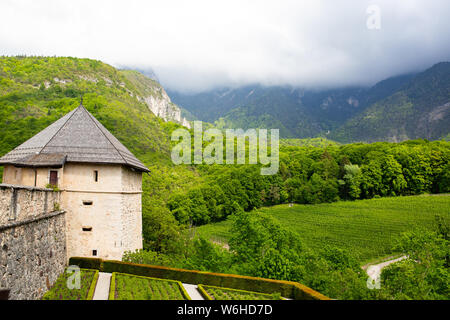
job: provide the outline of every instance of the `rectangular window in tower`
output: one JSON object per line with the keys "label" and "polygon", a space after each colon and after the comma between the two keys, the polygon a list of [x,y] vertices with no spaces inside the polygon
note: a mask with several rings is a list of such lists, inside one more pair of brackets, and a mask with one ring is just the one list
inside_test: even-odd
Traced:
{"label": "rectangular window in tower", "polygon": [[0,300],[7,300],[9,299],[10,289],[0,289]]}
{"label": "rectangular window in tower", "polygon": [[97,256],[97,250],[93,250],[92,253],[93,256]]}
{"label": "rectangular window in tower", "polygon": [[58,186],[58,171],[55,171],[51,170],[49,174],[49,184],[53,186]]}
{"label": "rectangular window in tower", "polygon": [[98,182],[99,175],[97,170],[95,170],[94,173],[94,181],[97,182]]}

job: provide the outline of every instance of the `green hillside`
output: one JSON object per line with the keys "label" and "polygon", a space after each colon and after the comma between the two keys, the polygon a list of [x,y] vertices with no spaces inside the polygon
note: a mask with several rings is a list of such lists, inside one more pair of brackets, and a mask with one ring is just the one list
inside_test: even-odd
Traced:
{"label": "green hillside", "polygon": [[[41,130],[79,105],[81,96],[83,96],[83,104],[96,118],[134,153],[148,162],[167,158],[169,153],[169,141],[162,122],[153,115],[145,104],[137,100],[136,95],[144,96],[149,91],[148,86],[137,86],[136,82],[132,80],[128,71],[120,71],[99,61],[85,59],[65,58],[39,58],[1,57],[0,62],[0,125],[4,128],[0,137],[0,154],[4,154],[34,135]],[[159,84],[151,83],[152,88],[157,88]]]}
{"label": "green hillside", "polygon": [[338,130],[331,134],[331,138],[343,142],[366,141],[401,141],[410,139],[423,138],[434,140],[443,138],[449,134],[450,122],[450,62],[438,64],[416,76],[399,90],[387,98],[377,102],[371,106],[361,114],[354,117]]}
{"label": "green hillside", "polygon": [[[450,224],[450,194],[438,196],[421,196],[388,198],[365,200],[351,202],[343,201],[330,204],[306,205],[295,205],[291,207],[285,205],[263,208],[256,211],[270,214],[275,218],[285,227],[297,233],[307,246],[315,250],[319,250],[327,245],[332,245],[348,251],[363,264],[378,258],[397,253],[394,251],[395,240],[402,232],[409,231],[417,227],[433,229],[436,215],[443,216]],[[196,234],[218,242],[227,242],[230,237],[231,219],[221,222],[207,225],[196,228]]]}

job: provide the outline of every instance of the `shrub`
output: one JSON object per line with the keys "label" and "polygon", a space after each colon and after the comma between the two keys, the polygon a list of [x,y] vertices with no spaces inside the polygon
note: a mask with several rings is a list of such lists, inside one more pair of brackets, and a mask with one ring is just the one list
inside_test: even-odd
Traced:
{"label": "shrub", "polygon": [[77,266],[81,268],[89,269],[93,269],[102,271],[102,259],[96,258],[75,257],[71,257],[69,260],[69,265],[73,265]]}
{"label": "shrub", "polygon": [[211,286],[201,285],[201,283],[198,287],[200,292],[207,300],[281,300],[281,293],[264,294],[257,292],[227,288]]}
{"label": "shrub", "polygon": [[97,282],[99,270],[95,270],[81,269],[80,289],[69,289],[67,285],[67,281],[69,276],[67,273],[67,269],[63,274],[61,274],[53,286],[49,291],[45,293],[42,299],[45,300],[92,300]]}
{"label": "shrub", "polygon": [[119,273],[113,273],[112,281],[114,281],[110,288],[110,294],[109,296],[111,300],[186,300],[184,299],[190,300],[189,296],[184,289],[182,283],[178,281],[157,279],[156,278],[144,277]]}

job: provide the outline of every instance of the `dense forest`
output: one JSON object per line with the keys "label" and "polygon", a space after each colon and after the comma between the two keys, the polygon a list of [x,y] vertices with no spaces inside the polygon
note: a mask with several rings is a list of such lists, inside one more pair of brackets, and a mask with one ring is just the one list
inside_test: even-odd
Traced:
{"label": "dense forest", "polygon": [[444,193],[450,191],[450,143],[442,141],[415,140],[397,144],[393,143],[354,144],[344,145],[328,145],[324,147],[310,147],[282,146],[280,150],[280,168],[277,175],[261,177],[259,167],[254,165],[214,166],[198,166],[197,170],[205,177],[205,182],[189,190],[172,195],[167,203],[169,208],[179,222],[197,225],[220,220],[233,213],[238,208],[248,211],[258,207],[290,202],[305,204],[312,204],[342,200],[369,199],[374,197],[412,195],[424,193]]}
{"label": "dense forest", "polygon": [[[329,246],[318,252],[307,248],[296,235],[280,226],[270,215],[256,214],[252,209],[283,203],[317,204],[327,202],[395,196],[450,192],[450,143],[445,141],[414,140],[396,144],[383,142],[368,144],[362,143],[343,145],[322,139],[312,140],[286,140],[281,143],[279,172],[274,176],[261,176],[259,165],[174,165],[170,159],[171,142],[170,135],[180,125],[159,120],[139,98],[158,93],[159,84],[151,79],[144,88],[135,73],[116,69],[101,62],[87,59],[40,57],[2,57],[0,64],[0,155],[7,153],[80,104],[81,95],[85,107],[151,170],[143,179],[143,225],[144,251],[125,255],[125,260],[219,272],[226,272],[298,281],[334,298],[344,299],[375,298],[448,298],[448,236],[447,221],[437,218],[436,231],[413,232],[399,239],[401,249],[430,263],[428,268],[408,262],[391,269],[385,276],[393,285],[377,292],[366,289],[366,277],[357,260],[342,249]],[[223,220],[229,216],[235,221],[228,251],[206,239],[195,239],[189,231],[195,226]],[[396,291],[404,273],[410,275],[412,283],[421,279],[420,293],[415,285],[401,294]]]}

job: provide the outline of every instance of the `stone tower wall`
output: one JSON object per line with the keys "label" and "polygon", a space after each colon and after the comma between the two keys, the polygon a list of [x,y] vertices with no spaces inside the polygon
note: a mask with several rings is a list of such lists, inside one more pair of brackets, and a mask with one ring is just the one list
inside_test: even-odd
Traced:
{"label": "stone tower wall", "polygon": [[[71,164],[66,164],[64,168],[62,189],[63,206],[67,211],[66,217],[67,223],[67,243],[68,257],[77,256],[121,260],[124,252],[142,248],[142,204],[141,200],[142,174],[119,165]],[[94,182],[94,171],[98,171],[98,181]]]}

